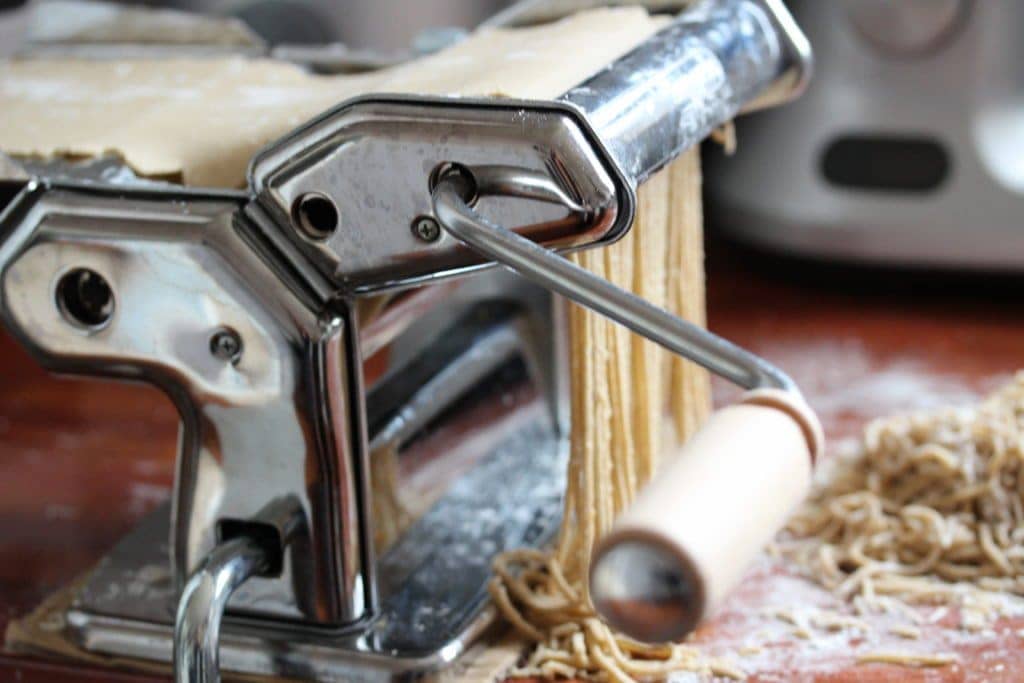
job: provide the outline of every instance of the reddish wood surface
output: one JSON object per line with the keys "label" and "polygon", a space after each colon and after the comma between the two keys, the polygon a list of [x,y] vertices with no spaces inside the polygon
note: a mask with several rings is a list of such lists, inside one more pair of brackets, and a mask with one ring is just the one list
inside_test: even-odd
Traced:
{"label": "reddish wood surface", "polygon": [[[712,328],[780,364],[794,376],[822,417],[833,444],[855,436],[867,418],[924,403],[968,401],[999,384],[1024,362],[1024,307],[1019,303],[1020,283],[1008,280],[848,273],[783,262],[717,243],[710,248],[709,307]],[[177,426],[172,405],[159,393],[148,387],[55,379],[46,375],[9,336],[0,333],[0,629],[89,567],[145,514],[168,496]],[[744,644],[763,644],[767,651],[749,660],[733,658],[758,680],[873,681],[1006,681],[1024,679],[1024,642],[1015,633],[1024,623],[1005,621],[983,639],[945,638],[940,649],[959,652],[961,663],[940,669],[912,670],[887,666],[854,666],[852,653],[860,643],[835,641],[823,648],[789,637],[777,625],[766,637],[762,607],[829,603],[830,597],[768,561],[755,569],[717,619],[702,629],[697,640],[712,652],[727,653]],[[0,680],[138,681],[143,678],[0,655]],[[890,639],[891,648],[921,650],[924,645]],[[732,391],[718,385],[718,399],[727,400]]]}

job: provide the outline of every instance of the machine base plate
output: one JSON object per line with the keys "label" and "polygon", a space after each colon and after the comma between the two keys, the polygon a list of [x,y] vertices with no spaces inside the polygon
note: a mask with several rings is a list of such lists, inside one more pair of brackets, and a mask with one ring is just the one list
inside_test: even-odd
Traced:
{"label": "machine base plate", "polygon": [[[453,483],[444,495],[377,561],[381,610],[376,618],[343,631],[323,631],[281,621],[272,626],[228,613],[221,633],[220,662],[224,671],[321,680],[384,681],[403,675],[440,669],[454,661],[490,622],[494,614],[485,592],[493,556],[509,548],[542,546],[552,538],[560,522],[568,449],[545,411],[538,405],[516,418],[475,466]],[[155,512],[103,559],[73,602],[66,619],[74,639],[86,650],[117,656],[171,662],[176,591],[169,569],[168,531],[169,509],[165,506]]]}

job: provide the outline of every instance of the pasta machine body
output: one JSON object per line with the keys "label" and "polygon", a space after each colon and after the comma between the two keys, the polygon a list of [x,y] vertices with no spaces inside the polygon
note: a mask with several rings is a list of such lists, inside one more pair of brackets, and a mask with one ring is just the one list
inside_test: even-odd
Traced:
{"label": "pasta machine body", "polygon": [[[177,405],[182,424],[173,500],[123,540],[93,572],[67,614],[68,627],[88,651],[174,663],[180,680],[214,679],[221,667],[238,672],[307,678],[381,679],[443,667],[459,655],[490,619],[485,590],[492,556],[508,548],[544,545],[558,527],[567,451],[566,349],[560,294],[585,304],[745,387],[798,395],[787,377],[769,364],[580,270],[555,254],[612,242],[631,227],[637,185],[740,111],[785,101],[799,92],[810,70],[809,47],[778,0],[706,0],[683,12],[664,29],[556,101],[481,100],[380,95],[345,102],[272,144],[252,160],[246,192],[191,190],[133,179],[112,183],[99,163],[80,170],[41,165],[29,181],[9,188],[13,197],[0,217],[0,293],[3,321],[40,362],[57,372],[146,381],[163,389]],[[639,555],[641,573],[656,568]]]}

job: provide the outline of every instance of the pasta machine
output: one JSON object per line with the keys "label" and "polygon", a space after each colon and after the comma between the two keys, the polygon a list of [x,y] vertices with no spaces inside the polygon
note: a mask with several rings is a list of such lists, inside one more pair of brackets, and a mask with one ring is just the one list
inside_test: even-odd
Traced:
{"label": "pasta machine", "polygon": [[[144,381],[165,390],[181,414],[180,442],[172,500],[114,548],[82,586],[65,618],[80,647],[109,655],[173,663],[179,680],[213,680],[223,670],[298,678],[378,680],[443,667],[459,656],[491,619],[485,588],[492,556],[505,549],[546,544],[559,523],[569,427],[562,296],[594,309],[749,390],[742,404],[721,410],[637,501],[595,556],[591,581],[595,606],[611,623],[643,639],[679,638],[714,606],[802,492],[821,442],[820,429],[788,377],[765,361],[574,266],[557,254],[607,244],[624,235],[633,221],[636,186],[742,110],[781,103],[799,93],[811,70],[809,46],[779,0],[706,0],[690,6],[650,39],[553,102],[376,95],[346,101],[273,143],[252,159],[245,192],[190,189],[132,178],[103,160],[80,167],[25,163],[31,179],[5,182],[0,231],[0,296],[4,324],[43,365],[57,372]],[[379,533],[393,521],[376,467],[391,453],[402,499],[422,501],[391,539]],[[757,520],[713,494],[737,473],[739,457],[749,476],[731,484],[748,505],[762,503]],[[694,516],[702,510],[723,520],[729,539]],[[431,466],[443,470],[441,490],[416,474]]]}

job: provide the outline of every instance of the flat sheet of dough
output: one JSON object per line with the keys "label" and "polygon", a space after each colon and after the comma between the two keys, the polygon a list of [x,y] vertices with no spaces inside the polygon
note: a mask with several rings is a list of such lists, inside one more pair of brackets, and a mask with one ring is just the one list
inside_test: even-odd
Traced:
{"label": "flat sheet of dough", "polygon": [[375,92],[535,98],[554,98],[597,71],[656,31],[664,23],[638,7],[586,11],[551,24],[528,28],[482,30],[449,49],[411,63],[369,74],[317,77],[287,63],[237,57],[120,61],[88,61],[53,59],[0,61],[0,151],[19,156],[96,156],[112,152],[120,155],[139,175],[176,178],[191,186],[243,187],[247,162],[259,148],[314,116],[352,96]]}

